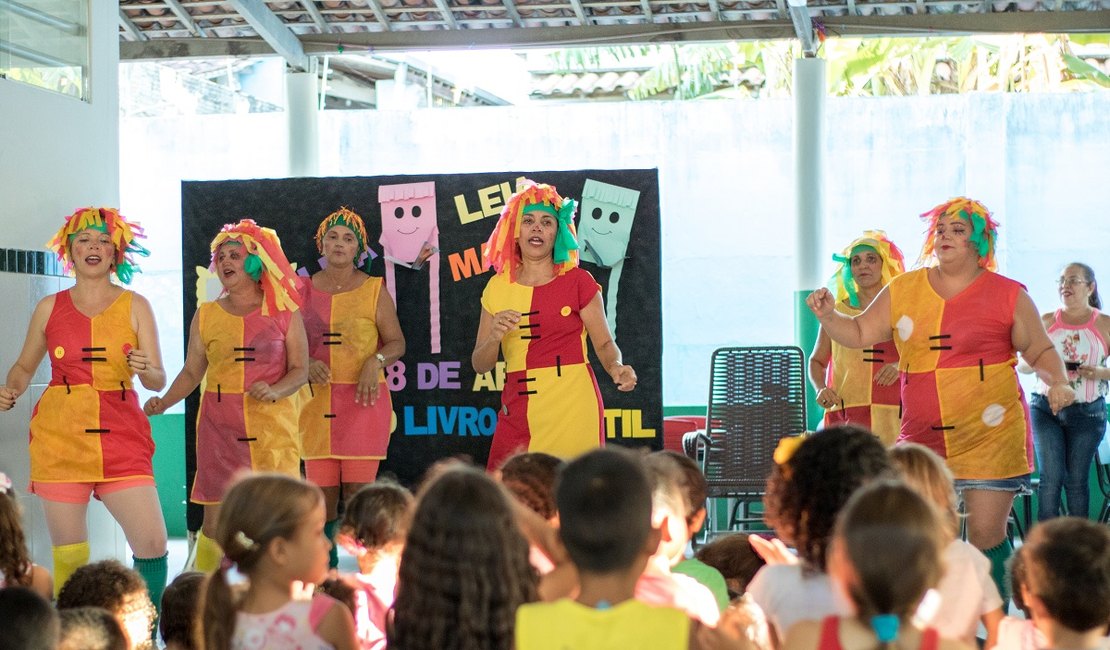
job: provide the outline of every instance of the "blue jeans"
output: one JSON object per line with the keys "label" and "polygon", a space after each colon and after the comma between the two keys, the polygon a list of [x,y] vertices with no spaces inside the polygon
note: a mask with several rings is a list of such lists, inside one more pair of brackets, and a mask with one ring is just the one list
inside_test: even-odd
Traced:
{"label": "blue jeans", "polygon": [[1053,415],[1046,398],[1034,393],[1031,402],[1031,414],[1040,471],[1038,522],[1061,515],[1061,488],[1066,494],[1067,510],[1072,515],[1087,518],[1089,509],[1089,496],[1088,483],[1091,464],[1107,425],[1104,397],[1088,403],[1076,403]]}

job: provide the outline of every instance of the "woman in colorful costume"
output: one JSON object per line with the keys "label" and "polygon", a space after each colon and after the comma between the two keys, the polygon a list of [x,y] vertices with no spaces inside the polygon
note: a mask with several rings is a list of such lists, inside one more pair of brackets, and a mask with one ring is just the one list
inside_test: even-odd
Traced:
{"label": "woman in colorful costume", "polygon": [[[393,415],[390,393],[385,377],[384,369],[404,355],[405,341],[392,300],[380,277],[372,277],[358,268],[362,255],[367,252],[367,234],[361,216],[344,207],[326,217],[314,234],[318,251],[326,260],[326,266],[301,285],[302,309],[310,355],[308,384],[301,392],[305,401],[299,418],[306,477],[323,490],[327,514],[326,535],[333,538],[338,521],[338,504],[375,480],[380,462],[387,454]],[[333,544],[330,558],[333,569],[337,564],[336,548]]]}
{"label": "woman in colorful costume", "polygon": [[190,501],[204,506],[203,524],[196,545],[196,569],[207,572],[216,570],[222,554],[214,539],[223,493],[236,472],[243,469],[277,472],[299,477],[298,401],[294,396],[307,379],[308,358],[305,331],[298,308],[300,298],[293,269],[288,262],[275,232],[248,219],[224,226],[211,244],[211,270],[217,274],[224,290],[219,299],[201,304],[191,321],[185,365],[162,398],[152,397],[144,407],[148,414],[159,414],[186,397],[205,379],[197,421],[196,472]]}
{"label": "woman in colorful costume", "polygon": [[[1110,341],[1110,316],[1100,312],[1101,302],[1093,269],[1088,265],[1076,262],[1064,267],[1057,282],[1062,308],[1042,315],[1042,321],[1058,353],[1064,358],[1070,384],[1076,395],[1076,402],[1057,413],[1051,412],[1046,394],[1049,387],[1040,379],[1034,387],[1030,405],[1040,474],[1037,520],[1041,521],[1061,515],[1061,490],[1067,494],[1067,513],[1086,518],[1089,510],[1089,474],[1092,461],[1106,430],[1105,398],[1110,378],[1110,368],[1105,367]],[[1017,366],[1020,372],[1034,372],[1024,360]]]}
{"label": "woman in colorful costume", "polygon": [[[819,332],[809,363],[809,378],[816,392],[817,401],[825,410],[824,427],[853,422],[872,431],[889,447],[898,438],[900,427],[900,402],[898,353],[893,343],[887,341],[862,349],[848,348],[832,341],[822,327]],[[882,288],[905,270],[902,252],[882,231],[869,230],[848,245],[840,255],[833,254],[833,260],[840,263],[841,267],[829,282],[836,287],[836,311],[849,316],[856,316],[868,307]]]}
{"label": "woman in colorful costume", "polygon": [[893,338],[900,354],[902,407],[901,441],[923,443],[946,459],[966,508],[968,541],[984,552],[992,562],[992,576],[1004,595],[1005,561],[1013,552],[1006,535],[1006,524],[1015,493],[1028,493],[1034,461],[1027,403],[1014,371],[1018,352],[1047,384],[1046,398],[1053,413],[1074,402],[1074,393],[1068,384],[1062,362],[1045,331],[1034,304],[1021,284],[994,273],[997,224],[983,203],[958,197],[923,213],[928,229],[918,269],[895,277],[862,314],[853,318],[836,312],[834,298],[827,289],[817,289],[806,300],[830,338],[844,346],[860,348]]}
{"label": "woman in colorful costume", "polygon": [[129,284],[137,267],[132,256],[150,254],[137,240],[144,232],[112,208],[82,208],[70,215],[48,245],[77,280],[73,287],[40,300],[33,313],[23,349],[0,391],[0,410],[9,410],[28,387],[44,355],[49,354],[52,377],[33,411],[30,424],[30,490],[41,498],[53,548],[55,595],[73,572],[89,561],[87,510],[90,494],[101,500],[120,525],[132,550],[135,569],[145,577],[153,601],[158,603],[167,577],[167,534],[151,467],[154,448],[149,421],[142,412],[132,383],[135,375],[147,390],[162,390],[166,379],[160,355],[155,318],[147,299],[110,281],[113,272],[122,284]]}
{"label": "woman in colorful costume", "polygon": [[603,445],[603,403],[586,351],[587,334],[603,367],[619,390],[631,391],[638,381],[633,368],[622,363],[622,354],[612,337],[605,316],[599,286],[590,274],[579,267],[578,247],[573,220],[576,203],[559,195],[553,186],[526,181],[508,201],[488,241],[483,247],[483,260],[496,271],[483,292],[481,317],[471,363],[477,373],[493,371],[501,350],[505,357],[505,377],[502,400],[487,466],[496,469],[505,458],[519,451],[544,452],[565,459]]}

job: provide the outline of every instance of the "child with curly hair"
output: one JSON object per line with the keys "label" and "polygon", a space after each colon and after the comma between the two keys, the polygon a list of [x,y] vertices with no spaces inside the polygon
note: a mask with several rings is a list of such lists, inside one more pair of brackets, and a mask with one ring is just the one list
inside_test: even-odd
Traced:
{"label": "child with curly hair", "polygon": [[360,489],[348,502],[339,528],[338,541],[358,561],[359,573],[345,581],[353,587],[354,613],[359,641],[363,650],[379,650],[384,649],[387,614],[393,604],[401,555],[412,517],[414,498],[408,490],[392,482],[379,480]]}
{"label": "child with curly hair", "polygon": [[944,552],[944,573],[935,591],[931,591],[918,610],[919,617],[925,622],[936,627],[943,637],[957,639],[973,645],[980,621],[986,631],[986,649],[995,645],[999,621],[1003,618],[1003,601],[991,577],[991,561],[979,550],[959,537],[958,504],[952,474],[942,459],[928,447],[915,443],[905,443],[890,449],[891,459],[906,483],[940,510],[947,542]]}
{"label": "child with curly hair", "polygon": [[21,521],[21,513],[11,480],[5,473],[0,472],[0,588],[16,586],[24,586],[30,588],[48,601],[53,598],[53,580],[48,570],[32,562],[26,544]]}
{"label": "child with curly hair", "polygon": [[108,559],[82,566],[76,570],[61,588],[56,606],[60,610],[81,607],[97,607],[107,610],[116,618],[127,635],[131,650],[151,648],[156,612],[141,574],[114,559]]}
{"label": "child with curly hair", "polygon": [[[327,575],[331,543],[324,534],[325,506],[321,489],[302,480],[280,474],[264,473],[251,475],[233,484],[224,496],[214,539],[225,552],[225,561],[208,580],[202,596],[199,637],[205,650],[293,650],[301,648],[333,648],[337,650],[355,650],[358,646],[352,617],[348,609],[326,595],[312,594],[312,587]],[[236,593],[228,583],[228,573],[233,566],[249,580],[246,588]]]}
{"label": "child with curly hair", "polygon": [[528,544],[518,527],[510,500],[505,491],[483,472],[471,467],[455,465],[446,468],[420,492],[412,523],[401,558],[399,581],[391,623],[387,624],[388,647],[403,650],[510,650],[513,646],[514,623],[517,607],[536,600],[537,574],[528,562]]}
{"label": "child with curly hair", "polygon": [[935,628],[919,628],[912,622],[915,610],[928,589],[936,585],[942,575],[942,552],[947,540],[936,509],[908,486],[896,481],[882,480],[863,487],[851,497],[840,513],[829,547],[828,572],[836,587],[851,603],[851,613],[825,616],[821,621],[803,621],[790,628],[784,643],[785,650],[874,650],[877,646],[882,650],[970,650],[971,646],[955,640],[943,639]]}
{"label": "child with curly hair", "polygon": [[103,608],[87,606],[64,609],[59,612],[60,624],[60,635],[57,650],[128,650],[128,636],[119,622],[112,614]]}
{"label": "child with curly hair", "polygon": [[784,449],[797,444],[792,454],[777,452],[764,501],[766,519],[771,523],[782,542],[793,545],[797,552],[797,561],[788,553],[774,553],[783,546],[756,536],[749,536],[752,544],[768,562],[747,587],[771,624],[772,643],[776,646],[793,624],[802,620],[819,620],[828,615],[846,615],[851,613],[851,604],[836,596],[826,571],[826,554],[836,517],[853,492],[870,481],[894,473],[883,443],[872,432],[855,425],[840,425],[819,431],[802,439],[789,438],[779,446]]}

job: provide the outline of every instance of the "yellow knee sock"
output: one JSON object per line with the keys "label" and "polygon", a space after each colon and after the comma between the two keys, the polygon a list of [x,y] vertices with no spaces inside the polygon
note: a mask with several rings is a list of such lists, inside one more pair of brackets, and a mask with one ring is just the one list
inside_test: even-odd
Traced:
{"label": "yellow knee sock", "polygon": [[77,543],[52,547],[54,568],[54,596],[56,600],[65,583],[78,568],[88,563],[90,552],[89,542],[85,541]]}
{"label": "yellow knee sock", "polygon": [[200,531],[197,537],[195,559],[194,566],[196,570],[206,573],[214,573],[219,567],[223,554],[219,545],[213,540]]}

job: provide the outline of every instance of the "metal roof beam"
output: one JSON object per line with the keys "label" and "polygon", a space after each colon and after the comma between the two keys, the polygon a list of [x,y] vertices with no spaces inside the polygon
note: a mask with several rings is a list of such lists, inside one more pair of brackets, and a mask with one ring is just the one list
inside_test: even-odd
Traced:
{"label": "metal roof beam", "polygon": [[519,28],[525,27],[524,26],[522,18],[514,3],[514,0],[501,0],[506,8],[507,12],[512,19],[515,26]]}
{"label": "metal roof beam", "polygon": [[369,5],[376,18],[386,31],[392,31],[392,26],[379,0],[368,0]]}
{"label": "metal roof beam", "polygon": [[571,0],[572,7],[578,19],[580,25],[584,26],[588,25],[589,22],[585,14],[584,8],[580,0]]}
{"label": "metal roof beam", "polygon": [[326,20],[316,5],[315,0],[301,0],[300,4],[304,7],[321,33],[333,33],[333,28]]}
{"label": "metal roof beam", "polygon": [[146,35],[133,23],[122,8],[119,11],[119,23],[132,40],[139,42],[148,40]]}
{"label": "metal roof beam", "polygon": [[182,6],[178,0],[162,0],[171,11],[188,30],[195,35],[201,37],[207,37],[207,33],[199,26],[188,12]]}
{"label": "metal roof beam", "polygon": [[[340,42],[350,54],[369,49],[377,51],[390,50],[520,47],[564,47],[583,44],[595,46],[733,40],[758,40],[796,38],[796,34],[789,20],[741,21],[714,23],[667,23],[421,31],[364,32],[326,35],[303,35],[300,40],[306,54],[334,54]],[[894,15],[890,16],[826,16],[821,19],[830,32],[843,36],[923,36],[1000,33],[1102,33],[1110,31],[1110,10],[1093,11]],[[120,57],[125,60],[274,55],[274,49],[259,38],[213,39],[185,39],[159,38],[140,42],[120,42]]]}
{"label": "metal roof beam", "polygon": [[452,12],[447,0],[434,0],[436,6],[444,17],[450,30],[458,30],[459,26]]}
{"label": "metal roof beam", "polygon": [[290,30],[278,16],[272,12],[262,0],[227,0],[227,4],[234,8],[268,44],[296,70],[305,71],[309,69],[310,62],[296,34]]}

